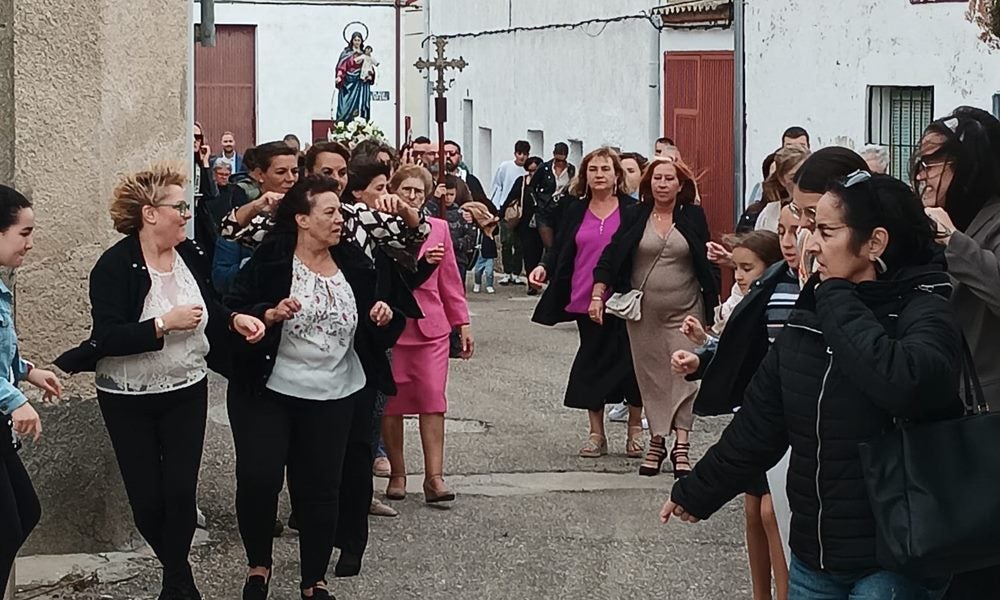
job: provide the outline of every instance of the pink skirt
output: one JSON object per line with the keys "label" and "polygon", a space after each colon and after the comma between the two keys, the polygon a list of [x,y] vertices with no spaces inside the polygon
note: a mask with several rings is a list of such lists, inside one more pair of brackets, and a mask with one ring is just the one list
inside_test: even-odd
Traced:
{"label": "pink skirt", "polygon": [[449,363],[449,335],[436,338],[428,338],[423,336],[413,321],[408,321],[405,330],[392,350],[392,372],[397,388],[397,395],[389,397],[384,414],[394,416],[447,413],[446,391]]}

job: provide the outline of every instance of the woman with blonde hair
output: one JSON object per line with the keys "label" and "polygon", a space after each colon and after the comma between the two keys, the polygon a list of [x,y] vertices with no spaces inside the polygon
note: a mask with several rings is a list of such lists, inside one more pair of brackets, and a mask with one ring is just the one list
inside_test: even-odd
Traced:
{"label": "woman with blonde hair", "polygon": [[651,434],[649,449],[639,471],[641,475],[653,476],[658,474],[667,455],[666,436],[675,432],[675,444],[669,454],[676,478],[691,472],[689,435],[694,421],[693,405],[698,385],[675,378],[664,366],[669,364],[674,350],[694,348],[679,329],[687,315],[696,315],[710,325],[714,320],[714,309],[718,303],[719,273],[707,259],[706,244],[710,236],[706,217],[701,207],[679,199],[678,194],[685,183],[695,181],[691,170],[682,161],[657,158],[647,167],[640,184],[640,203],[626,208],[622,215],[622,224],[598,261],[593,276],[594,282],[588,312],[591,319],[599,325],[608,317],[604,312],[609,291],[624,294],[634,290],[641,291],[641,317],[626,324],[637,378]]}
{"label": "woman with blonde hair", "polygon": [[624,321],[610,316],[599,324],[587,317],[593,294],[595,268],[601,255],[621,225],[624,212],[636,202],[626,194],[625,174],[618,155],[614,150],[604,147],[593,151],[584,157],[576,182],[559,204],[560,216],[555,246],[545,251],[540,264],[529,274],[529,284],[537,288],[549,283],[536,308],[532,320],[545,326],[575,320],[580,334],[580,345],[570,373],[564,402],[567,407],[585,409],[589,415],[589,437],[578,453],[582,458],[596,458],[609,453],[604,421],[605,404],[619,404],[624,400],[629,403],[628,432],[625,455],[637,458],[643,454],[641,403]]}
{"label": "woman with blonde hair", "polygon": [[115,229],[126,236],[101,255],[90,276],[93,328],[89,339],[56,359],[57,366],[69,373],[94,371],[99,405],[116,454],[137,527],[164,567],[162,599],[199,599],[188,558],[196,523],[196,492],[206,424],[208,369],[229,376],[228,343],[238,335],[253,344],[263,338],[265,327],[257,318],[228,310],[216,300],[210,278],[210,267],[204,250],[186,237],[186,226],[192,215],[185,193],[186,176],[172,167],[160,165],[124,177],[116,188],[110,210]]}
{"label": "woman with blonde hair", "polygon": [[800,146],[787,146],[776,151],[774,161],[774,172],[763,182],[763,201],[767,204],[761,211],[755,225],[755,230],[765,230],[777,233],[779,219],[782,205],[781,201],[790,198],[792,193],[794,177],[798,169],[810,155],[810,150]]}

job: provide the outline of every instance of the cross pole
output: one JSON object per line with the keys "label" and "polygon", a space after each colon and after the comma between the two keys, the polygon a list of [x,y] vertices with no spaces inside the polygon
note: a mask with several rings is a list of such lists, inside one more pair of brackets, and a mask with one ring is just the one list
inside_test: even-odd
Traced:
{"label": "cross pole", "polygon": [[[448,88],[445,78],[445,71],[449,69],[456,69],[461,72],[468,64],[461,55],[458,59],[445,59],[445,48],[448,43],[447,38],[435,37],[436,55],[433,60],[419,59],[414,65],[418,70],[430,72],[436,70],[436,81],[434,86],[435,96],[435,118],[438,129],[438,183],[445,183],[446,171],[444,144],[444,127],[447,120],[447,100],[445,95]],[[440,217],[445,218],[445,203],[442,198],[439,202]]]}

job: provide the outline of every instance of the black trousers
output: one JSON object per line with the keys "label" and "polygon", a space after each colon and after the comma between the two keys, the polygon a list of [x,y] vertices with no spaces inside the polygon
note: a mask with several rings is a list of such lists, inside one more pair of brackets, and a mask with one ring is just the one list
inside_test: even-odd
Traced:
{"label": "black trousers", "polygon": [[944,600],[987,600],[1000,598],[1000,566],[995,566],[986,569],[955,575]]}
{"label": "black trousers", "polygon": [[197,520],[196,495],[207,420],[207,377],[197,384],[171,392],[143,395],[123,395],[98,391],[98,400],[120,469],[137,529],[152,548],[168,573],[186,572],[189,568],[188,558]]}
{"label": "black trousers", "polygon": [[371,462],[371,422],[374,405],[374,392],[368,388],[343,399],[324,401],[298,399],[269,391],[256,395],[231,384],[228,396],[228,407],[237,455],[237,517],[250,567],[272,567],[272,534],[286,465],[292,508],[298,520],[302,587],[308,588],[325,579],[334,545],[358,555],[363,553],[368,537],[368,511],[372,495]]}
{"label": "black trousers", "polygon": [[[0,596],[5,591],[16,554],[40,519],[41,511],[40,504],[29,477],[18,455],[8,448],[4,448],[5,454],[0,455]],[[10,445],[11,432],[4,417],[0,425],[0,444]]]}
{"label": "black trousers", "polygon": [[525,225],[520,225],[516,231],[519,238],[520,242],[525,274],[530,274],[533,269],[540,263],[544,248],[538,229]]}

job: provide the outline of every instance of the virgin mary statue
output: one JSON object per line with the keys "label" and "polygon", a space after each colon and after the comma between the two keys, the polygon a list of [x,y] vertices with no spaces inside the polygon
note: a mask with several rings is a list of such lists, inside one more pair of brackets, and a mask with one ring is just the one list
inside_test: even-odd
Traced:
{"label": "virgin mary statue", "polygon": [[362,68],[366,57],[364,51],[364,39],[360,31],[354,31],[351,36],[350,41],[341,54],[337,63],[336,72],[337,103],[336,107],[335,120],[339,122],[349,122],[359,116],[367,120],[371,119],[371,86],[374,82],[374,70],[367,77],[363,77]]}

